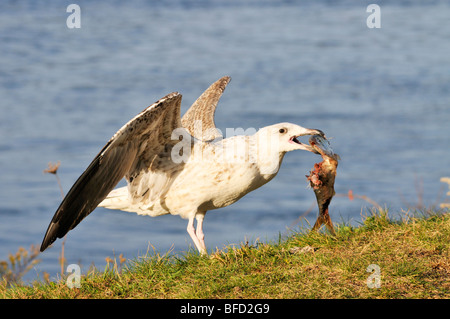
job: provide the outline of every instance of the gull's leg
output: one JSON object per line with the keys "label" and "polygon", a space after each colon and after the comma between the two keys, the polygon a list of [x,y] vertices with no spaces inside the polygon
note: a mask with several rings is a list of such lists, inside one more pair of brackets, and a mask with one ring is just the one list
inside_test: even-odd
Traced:
{"label": "gull's leg", "polygon": [[197,221],[197,230],[200,235],[200,239],[198,236],[194,227],[194,217],[189,218],[187,227],[187,231],[196,246],[198,250],[201,254],[206,254],[206,250],[204,242],[204,235],[202,229],[202,225],[204,214],[200,214],[202,215],[196,215]]}
{"label": "gull's leg", "polygon": [[194,243],[199,251],[201,250],[200,242],[196,235],[196,233],[194,225],[194,217],[190,218],[189,219],[187,227],[187,231]]}
{"label": "gull's leg", "polygon": [[201,250],[200,248],[199,250],[202,255],[206,255],[207,253],[206,246],[204,240],[205,236],[202,228],[205,215],[205,213],[198,213],[196,216],[197,222],[196,235],[199,241]]}

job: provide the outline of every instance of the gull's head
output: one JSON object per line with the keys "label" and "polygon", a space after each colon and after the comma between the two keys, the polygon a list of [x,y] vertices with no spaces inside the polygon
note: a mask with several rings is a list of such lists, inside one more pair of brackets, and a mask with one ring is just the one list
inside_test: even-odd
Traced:
{"label": "gull's head", "polygon": [[263,136],[268,139],[268,142],[275,147],[277,147],[280,153],[284,153],[289,151],[298,150],[306,150],[314,153],[318,153],[310,145],[306,144],[300,142],[299,137],[307,135],[318,135],[323,137],[325,136],[322,130],[305,128],[291,123],[279,123],[274,125],[268,126],[258,131],[258,134]]}

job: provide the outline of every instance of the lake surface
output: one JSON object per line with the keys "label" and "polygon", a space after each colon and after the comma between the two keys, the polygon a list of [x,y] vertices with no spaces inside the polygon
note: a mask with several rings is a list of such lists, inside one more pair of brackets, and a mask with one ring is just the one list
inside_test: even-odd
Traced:
{"label": "lake surface", "polygon": [[[419,5],[419,1],[377,2],[381,9],[381,28],[369,29],[366,24],[368,1],[342,1],[338,6],[326,1],[107,1],[1,1],[0,13],[0,261],[22,246],[40,245],[48,225],[62,198],[55,176],[43,173],[49,162],[61,162],[58,175],[66,193],[106,142],[121,126],[147,106],[170,92],[177,91],[183,94],[183,113],[212,82],[225,75],[233,77],[216,111],[216,124],[224,132],[229,128],[258,128],[285,121],[323,130],[331,140],[333,148],[341,157],[335,187],[337,194],[353,193],[366,196],[396,213],[418,204],[430,206],[443,201],[448,187],[438,179],[450,175],[450,6],[447,1],[432,1]],[[317,215],[314,193],[308,188],[305,176],[321,158],[309,152],[291,152],[286,155],[278,176],[269,183],[230,206],[207,214],[204,227],[209,250],[245,241],[274,240],[302,224],[295,221],[313,206],[302,225],[313,223]],[[67,263],[79,263],[85,272],[93,262],[101,270],[105,264],[105,257],[122,254],[131,259],[145,254],[151,244],[161,254],[171,249],[176,254],[194,247],[186,231],[187,221],[175,216],[153,218],[98,208],[68,235],[65,248]],[[372,206],[364,200],[335,197],[329,207],[333,221],[357,224]],[[60,239],[39,257],[40,262],[25,278],[34,279],[45,271],[54,279],[60,268],[58,261],[62,243]],[[69,29],[66,24],[68,5],[74,2],[81,7],[81,28]]]}

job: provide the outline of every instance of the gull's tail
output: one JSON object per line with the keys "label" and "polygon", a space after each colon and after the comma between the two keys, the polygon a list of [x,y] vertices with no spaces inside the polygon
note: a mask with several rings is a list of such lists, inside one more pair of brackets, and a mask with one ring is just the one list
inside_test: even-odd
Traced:
{"label": "gull's tail", "polygon": [[129,198],[128,191],[127,187],[122,187],[112,190],[107,196],[98,206],[110,209],[129,211],[130,211],[130,208],[131,204]]}

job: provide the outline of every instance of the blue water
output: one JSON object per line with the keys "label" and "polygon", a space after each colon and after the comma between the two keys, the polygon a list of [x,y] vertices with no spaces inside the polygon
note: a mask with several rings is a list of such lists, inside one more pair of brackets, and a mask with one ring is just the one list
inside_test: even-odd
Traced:
{"label": "blue water", "polygon": [[[48,162],[62,162],[58,174],[66,192],[116,130],[147,106],[168,93],[177,91],[183,94],[182,112],[213,82],[226,74],[233,77],[216,111],[216,124],[224,133],[226,128],[257,128],[284,121],[323,130],[331,140],[333,148],[341,157],[335,188],[339,195],[351,189],[355,194],[367,196],[394,212],[416,205],[421,200],[427,207],[444,200],[447,186],[438,180],[450,174],[450,6],[447,1],[430,1],[425,5],[415,1],[401,1],[394,5],[386,1],[377,1],[381,8],[381,29],[369,29],[366,24],[368,1],[342,1],[338,6],[329,1],[104,1],[1,1],[0,11],[0,261],[22,246],[39,245],[61,198],[55,176],[42,173]],[[275,240],[315,203],[314,193],[307,186],[305,175],[320,158],[308,152],[287,153],[277,178],[227,208],[208,213],[204,225],[207,245],[210,250],[249,240]],[[105,257],[122,254],[129,259],[146,253],[150,243],[159,251],[182,252],[193,246],[186,230],[187,221],[175,216],[153,218],[99,208],[69,234],[65,247],[67,263],[79,263],[86,272],[92,263],[101,269],[105,264]],[[335,196],[330,208],[333,221],[357,224],[370,204],[364,201]],[[42,261],[25,277],[32,280],[46,271],[54,278],[59,271],[58,257],[62,246],[60,240],[38,257]],[[67,6],[74,2],[81,7],[81,29],[70,29],[66,27]],[[317,213],[314,205],[306,219],[313,224]],[[419,197],[416,184],[424,185]]]}

